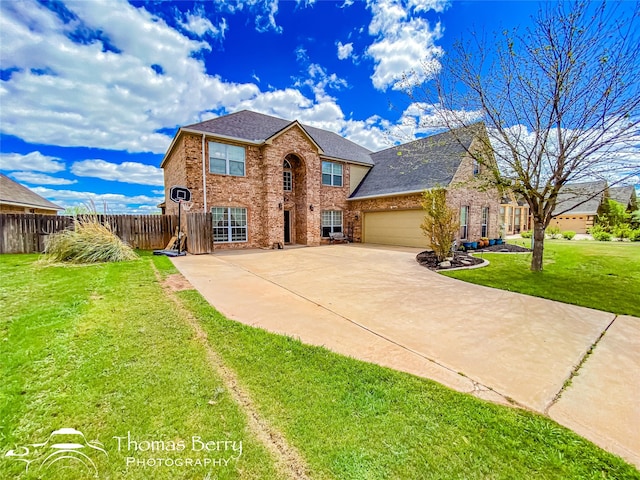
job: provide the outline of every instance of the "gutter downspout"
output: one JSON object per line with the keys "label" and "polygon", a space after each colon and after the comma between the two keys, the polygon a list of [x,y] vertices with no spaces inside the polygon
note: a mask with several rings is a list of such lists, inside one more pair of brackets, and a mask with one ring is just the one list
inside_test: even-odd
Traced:
{"label": "gutter downspout", "polygon": [[208,209],[207,202],[206,179],[206,169],[205,162],[206,164],[205,155],[205,132],[202,135],[202,167],[203,199],[203,213],[207,213]]}

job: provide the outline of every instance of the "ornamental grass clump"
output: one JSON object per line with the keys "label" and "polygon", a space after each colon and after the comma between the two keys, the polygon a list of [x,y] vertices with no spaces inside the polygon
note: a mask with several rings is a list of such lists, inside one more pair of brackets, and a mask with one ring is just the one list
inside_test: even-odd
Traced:
{"label": "ornamental grass clump", "polygon": [[113,262],[132,260],[138,258],[132,248],[115,235],[108,224],[102,224],[95,219],[83,220],[77,219],[74,228],[51,235],[45,249],[46,260],[53,262],[86,263]]}

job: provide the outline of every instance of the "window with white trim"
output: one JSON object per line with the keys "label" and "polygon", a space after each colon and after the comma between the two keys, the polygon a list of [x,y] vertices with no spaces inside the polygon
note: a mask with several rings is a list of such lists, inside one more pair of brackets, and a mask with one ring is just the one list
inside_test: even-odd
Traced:
{"label": "window with white trim", "polygon": [[461,206],[460,213],[460,239],[468,239],[468,230],[469,210],[469,206]]}
{"label": "window with white trim", "polygon": [[210,173],[237,176],[245,176],[245,149],[244,147],[214,142],[209,142],[209,169]]}
{"label": "window with white trim", "polygon": [[247,209],[234,207],[213,207],[211,210],[213,217],[213,232],[214,242],[218,243],[231,242],[247,242]]}
{"label": "window with white trim", "polygon": [[342,222],[343,218],[342,211],[322,211],[321,220],[322,220],[321,233],[322,237],[329,237],[331,233],[338,233],[342,232]]}
{"label": "window with white trim", "polygon": [[286,191],[292,191],[292,172],[290,163],[285,159],[283,163],[283,190]]}
{"label": "window with white trim", "polygon": [[489,215],[489,207],[482,207],[482,216],[481,233],[481,237],[485,238],[488,237]]}
{"label": "window with white trim", "polygon": [[333,162],[323,161],[322,164],[322,184],[325,185],[342,187],[343,183],[343,168],[342,164]]}

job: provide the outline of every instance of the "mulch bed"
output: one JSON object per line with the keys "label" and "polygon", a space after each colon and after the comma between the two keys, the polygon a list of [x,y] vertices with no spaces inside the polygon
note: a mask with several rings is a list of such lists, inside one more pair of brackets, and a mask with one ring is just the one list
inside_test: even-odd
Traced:
{"label": "mulch bed", "polygon": [[[468,253],[459,251],[455,253],[448,266],[441,266],[433,251],[425,251],[418,254],[416,258],[419,264],[432,270],[445,270],[453,268],[468,267],[483,263],[483,259],[476,256],[469,255]],[[481,249],[473,250],[472,253],[495,252],[514,253],[529,252],[532,250],[517,245],[507,244],[503,244],[486,247]]]}

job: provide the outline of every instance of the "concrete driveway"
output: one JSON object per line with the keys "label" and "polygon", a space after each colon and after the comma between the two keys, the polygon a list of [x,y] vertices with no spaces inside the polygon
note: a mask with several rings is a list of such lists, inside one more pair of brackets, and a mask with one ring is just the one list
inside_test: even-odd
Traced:
{"label": "concrete driveway", "polygon": [[[612,314],[465,283],[436,274],[417,264],[414,257],[421,249],[362,245],[337,245],[315,248],[294,248],[276,251],[223,252],[212,255],[180,257],[173,260],[178,269],[206,299],[227,317],[274,332],[297,337],[305,343],[325,346],[333,351],[435,380],[454,389],[497,402],[512,403],[547,414],[598,444],[640,466],[640,412],[636,400],[640,395],[640,384],[637,373],[640,369],[640,318],[623,317],[619,320]],[[581,368],[571,387],[557,399],[565,383],[593,345],[611,325],[610,330]],[[612,392],[620,401],[610,405]]]}

